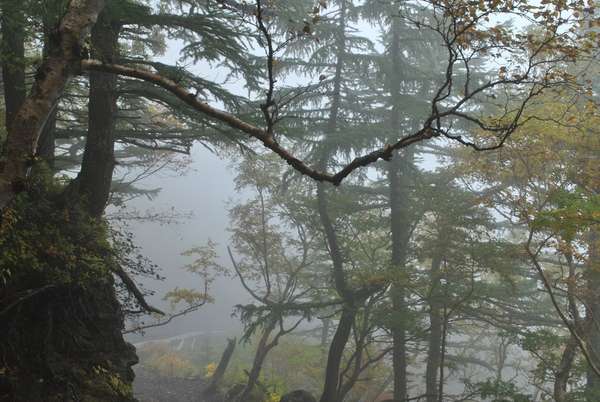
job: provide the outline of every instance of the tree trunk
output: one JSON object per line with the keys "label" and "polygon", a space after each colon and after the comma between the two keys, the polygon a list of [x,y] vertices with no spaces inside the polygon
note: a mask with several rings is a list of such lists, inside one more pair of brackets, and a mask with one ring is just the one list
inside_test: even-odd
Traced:
{"label": "tree trunk", "polygon": [[[349,375],[346,370],[343,371],[340,380],[338,395],[338,401],[345,401],[347,396],[355,385],[364,369],[369,363],[367,362],[363,366],[363,354],[364,350],[367,346],[367,338],[362,334],[357,337],[355,336],[354,350],[352,354],[354,356],[348,364],[352,363],[351,372]],[[368,331],[368,324],[365,322],[370,318],[366,317],[362,317],[366,325],[362,325],[361,331]]]}
{"label": "tree trunk", "polygon": [[[390,193],[390,226],[392,237],[392,250],[391,263],[393,268],[398,271],[404,270],[406,262],[410,232],[408,185],[408,179],[414,156],[413,150],[404,150],[402,154],[396,154],[391,161],[388,174]],[[398,280],[393,283],[391,291],[392,307],[400,319],[396,321],[391,329],[393,345],[392,356],[394,375],[394,398],[399,401],[404,401],[408,398],[407,389],[406,325],[404,318],[407,312],[405,300],[405,284]],[[402,131],[401,115],[402,111],[401,98],[402,93],[400,74],[402,70],[400,40],[401,23],[399,18],[392,18],[390,53],[392,65],[390,80],[390,92],[392,107],[390,119],[390,126],[392,137],[396,138]],[[402,276],[400,271],[397,276]]]}
{"label": "tree trunk", "polygon": [[320,343],[320,345],[322,350],[326,350],[328,345],[329,337],[329,330],[331,323],[331,319],[329,318],[324,318],[321,320],[323,326],[321,330]]}
{"label": "tree trunk", "polygon": [[[74,284],[46,285],[36,294],[23,301],[15,308],[7,310],[5,303],[0,303],[0,350],[4,369],[0,376],[0,401],[23,402],[41,401],[50,402],[77,401],[98,402],[134,402],[131,387],[134,376],[131,366],[137,363],[135,348],[124,340],[122,335],[123,319],[111,276],[107,275],[102,281],[82,286]],[[23,281],[10,283],[11,291],[28,284]],[[0,290],[0,301],[4,302],[6,295]]]}
{"label": "tree trunk", "polygon": [[324,389],[319,402],[338,402],[339,372],[344,351],[349,338],[356,314],[355,310],[349,306],[344,306],[337,328],[329,348],[328,357],[325,375]]}
{"label": "tree trunk", "polygon": [[22,0],[4,0],[0,3],[2,14],[0,18],[2,40],[0,46],[0,56],[2,67],[2,75],[4,95],[5,113],[5,125],[7,129],[11,126],[15,118],[17,112],[23,103],[26,97],[25,68],[25,51],[24,47],[25,37],[25,20]]}
{"label": "tree trunk", "polygon": [[327,200],[323,183],[319,183],[317,187],[318,209],[333,265],[333,274],[334,284],[337,292],[345,302],[342,307],[342,314],[330,346],[328,354],[323,392],[319,402],[336,402],[338,393],[339,373],[344,350],[348,340],[355,319],[356,313],[353,296],[347,286],[345,276],[343,269],[343,259],[334,228],[328,213],[327,204]]}
{"label": "tree trunk", "polygon": [[432,260],[430,275],[431,287],[429,303],[430,310],[429,314],[430,322],[430,328],[428,344],[428,351],[426,369],[426,402],[438,402],[438,374],[442,358],[441,353],[443,319],[441,310],[440,289],[441,285],[440,278],[440,270],[442,259],[440,255],[436,255]]}
{"label": "tree trunk", "polygon": [[54,169],[55,153],[55,139],[56,117],[56,110],[52,111],[47,121],[42,130],[38,144],[36,154],[37,157],[42,159],[51,170]]}
{"label": "tree trunk", "polygon": [[[114,166],[114,133],[117,111],[117,96],[116,92],[117,76],[113,74],[91,71],[90,79],[88,131],[82,163],[81,170],[75,182],[78,189],[80,197],[91,216],[101,217],[109,198]],[[111,63],[118,55],[118,44],[119,26],[111,21],[107,11],[102,13],[92,30],[92,57]]]}
{"label": "tree trunk", "polygon": [[[395,155],[391,162],[389,172],[390,199],[391,217],[392,249],[391,263],[393,268],[398,271],[397,275],[402,278],[403,276],[401,271],[405,269],[409,234],[408,200],[406,175],[410,166],[409,162],[412,158],[412,152],[407,155]],[[393,283],[391,291],[392,307],[398,318],[393,324],[391,329],[393,343],[392,358],[394,374],[394,398],[401,402],[407,399],[407,363],[406,340],[406,325],[405,318],[407,311],[405,300],[405,284],[401,278]]]}
{"label": "tree trunk", "polygon": [[246,402],[251,400],[251,394],[258,382],[261,370],[268,352],[277,344],[273,342],[269,343],[269,339],[277,323],[275,321],[271,321],[264,329],[256,349],[252,367],[248,375],[248,381],[241,394],[237,399],[240,402]]}
{"label": "tree trunk", "polygon": [[[339,379],[339,372],[344,351],[355,319],[356,311],[351,304],[353,300],[347,287],[343,267],[343,260],[336,233],[328,213],[326,190],[323,183],[318,183],[317,191],[319,215],[326,239],[333,265],[333,278],[336,291],[345,302],[342,308],[342,313],[328,351],[323,390],[320,400],[322,402],[335,402],[337,398]],[[346,23],[346,1],[342,0],[340,4],[339,21],[335,44],[336,60],[330,111],[328,118],[325,136],[326,140],[319,163],[321,168],[325,169],[328,158],[331,151],[331,144],[327,140],[337,132],[341,97],[342,76],[345,58],[346,39],[345,35]]]}
{"label": "tree trunk", "polygon": [[319,402],[337,402],[339,378],[339,372],[344,350],[348,340],[355,319],[356,311],[352,303],[352,296],[347,288],[345,277],[343,270],[343,260],[335,232],[327,211],[326,196],[323,187],[323,183],[318,183],[318,202],[320,218],[326,235],[326,238],[333,263],[333,273],[335,286],[338,293],[344,300],[341,317],[330,345],[328,354],[323,392]]}
{"label": "tree trunk", "polygon": [[[0,289],[0,327],[9,329],[0,335],[0,347],[5,369],[0,375],[0,394],[12,401],[60,401],[73,400],[122,402],[133,401],[131,386],[133,375],[131,366],[137,362],[134,348],[122,339],[123,315],[115,293],[114,280],[109,269],[88,274],[89,264],[85,259],[70,261],[68,267],[64,261],[47,261],[49,270],[42,275],[29,265],[31,256],[25,255],[18,274],[10,277],[8,286]],[[11,201],[18,189],[15,185],[27,178],[28,164],[37,148],[42,129],[52,126],[47,123],[69,79],[80,70],[80,40],[95,21],[104,4],[102,0],[80,0],[71,2],[58,27],[49,37],[47,54],[36,74],[32,89],[13,118],[9,127],[5,153],[5,163],[0,174],[1,208]],[[42,189],[35,189],[30,196],[30,204],[19,204],[30,209],[18,230],[34,228],[41,231],[47,224],[60,231],[58,247],[64,246],[64,242],[72,242],[82,256],[103,255],[94,239],[81,239],[80,231],[90,225],[89,216],[64,209],[64,202],[44,193]],[[65,211],[57,215],[50,214],[33,218],[33,211],[39,211],[39,204],[50,210]],[[15,293],[28,295],[14,306]],[[44,239],[49,246],[53,246],[51,239]],[[43,197],[40,204],[35,197]],[[35,252],[36,243],[30,247]]]}
{"label": "tree trunk", "polygon": [[228,365],[235,349],[236,343],[236,338],[232,339],[228,339],[228,344],[224,351],[217,367],[211,379],[211,382],[203,392],[203,396],[208,397],[216,393],[221,382],[223,378]]}
{"label": "tree trunk", "polygon": [[0,174],[0,209],[23,187],[20,183],[26,179],[29,164],[37,148],[37,144],[41,131],[70,78],[80,70],[80,42],[87,29],[93,25],[104,5],[104,0],[82,0],[75,2],[70,2],[69,7],[51,40],[51,50],[48,56],[43,61],[36,74],[35,80],[29,95],[23,102],[12,120],[8,130],[5,152],[5,161]]}
{"label": "tree trunk", "polygon": [[568,341],[562,354],[561,360],[555,374],[554,391],[554,397],[556,402],[567,402],[566,395],[567,385],[570,375],[571,370],[577,351],[577,343],[575,338],[571,336]]}

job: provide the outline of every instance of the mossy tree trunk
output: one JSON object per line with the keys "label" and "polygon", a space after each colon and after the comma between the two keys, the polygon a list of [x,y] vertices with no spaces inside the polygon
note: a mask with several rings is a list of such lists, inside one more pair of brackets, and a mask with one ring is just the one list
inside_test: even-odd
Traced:
{"label": "mossy tree trunk", "polygon": [[[123,314],[115,292],[113,274],[114,261],[102,216],[108,197],[113,168],[114,120],[116,114],[115,77],[94,73],[90,80],[89,133],[82,170],[75,186],[69,186],[66,192],[47,178],[42,179],[40,173],[29,174],[27,167],[68,80],[77,71],[80,55],[80,41],[89,27],[93,25],[104,4],[101,0],[71,2],[57,30],[49,40],[47,53],[36,75],[32,89],[26,99],[11,98],[8,103],[21,105],[7,123],[8,140],[5,149],[5,165],[0,174],[2,214],[0,224],[0,277],[3,281],[0,290],[0,327],[7,330],[0,333],[0,401],[133,401],[131,385],[133,380],[131,366],[137,362],[134,348],[122,339]],[[109,58],[115,54],[118,30],[103,13],[92,34],[98,57]],[[9,89],[7,96],[21,96],[23,92]],[[5,91],[13,82],[4,80]]]}
{"label": "mossy tree trunk", "polygon": [[[109,198],[114,167],[114,135],[117,112],[117,76],[113,74],[91,71],[90,78],[88,130],[82,164],[80,172],[76,180],[79,198],[83,201],[90,214],[95,217],[100,217],[103,213]],[[114,62],[118,55],[118,38],[120,26],[112,21],[107,8],[100,16],[91,33],[92,57],[110,63]]]}

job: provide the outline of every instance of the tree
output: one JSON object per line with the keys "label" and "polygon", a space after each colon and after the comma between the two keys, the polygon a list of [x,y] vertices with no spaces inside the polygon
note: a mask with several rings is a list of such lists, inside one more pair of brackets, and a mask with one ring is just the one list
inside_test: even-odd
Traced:
{"label": "tree", "polygon": [[[171,148],[187,144],[184,129],[205,128],[231,139],[244,132],[284,159],[293,168],[314,179],[338,185],[355,170],[380,160],[390,160],[399,149],[440,137],[480,150],[500,148],[515,131],[534,120],[535,101],[547,90],[559,85],[580,86],[566,68],[593,48],[593,34],[582,35],[575,25],[587,21],[585,3],[566,4],[561,1],[532,5],[524,1],[489,2],[435,1],[422,3],[423,13],[391,9],[392,20],[437,37],[447,55],[442,79],[431,83],[430,107],[408,127],[400,127],[397,113],[391,114],[393,136],[370,144],[367,153],[358,147],[328,146],[327,141],[341,127],[338,107],[342,102],[343,79],[353,80],[354,94],[370,98],[355,74],[344,78],[345,51],[350,49],[352,35],[346,35],[346,24],[356,18],[349,1],[339,2],[334,27],[336,72],[326,126],[296,138],[280,123],[291,116],[276,71],[281,52],[291,44],[320,39],[311,35],[327,3],[310,12],[300,7],[302,22],[281,23],[287,3],[269,4],[257,0],[252,6],[227,0],[218,7],[187,1],[161,1],[158,11],[129,2],[91,0],[42,2],[54,7],[49,19],[36,13],[37,1],[22,3],[2,1],[2,55],[7,132],[0,178],[3,258],[2,275],[8,285],[1,294],[3,319],[19,323],[6,339],[27,342],[31,335],[30,344],[47,345],[49,349],[20,361],[16,350],[7,350],[12,385],[25,378],[48,378],[47,384],[58,384],[49,397],[61,399],[83,371],[110,385],[114,379],[106,362],[102,363],[102,347],[94,353],[75,338],[93,333],[94,319],[107,320],[104,329],[126,357],[132,354],[120,336],[121,312],[114,295],[113,275],[117,275],[143,309],[159,312],[148,304],[111,249],[102,215],[109,196],[117,129],[125,129],[128,140],[144,147],[161,140]],[[344,307],[330,350],[323,400],[340,397],[340,365],[359,312],[386,284],[355,282],[333,218],[323,182],[317,188],[318,208],[331,262],[334,285]],[[51,162],[54,139],[59,128],[57,102],[66,99],[66,89],[84,82],[74,76],[90,74],[90,95],[86,143],[79,177],[64,188],[44,178],[43,165],[36,162],[36,152]],[[119,34],[135,43],[156,44],[151,35],[162,30],[184,38],[186,60],[222,63],[229,72],[243,77],[249,94],[245,100],[179,66],[168,66],[155,60],[119,59]],[[120,125],[116,114],[120,81],[131,96],[144,95],[148,109],[156,102],[185,120],[173,136],[158,139],[130,122]],[[395,218],[393,264],[405,264],[406,192],[392,191]],[[79,315],[90,305],[90,316],[81,322],[69,347],[54,354],[61,333],[68,333],[65,318],[73,305]],[[62,360],[71,346],[89,357],[83,369],[55,375],[48,362]],[[42,43],[45,47],[30,90],[26,92],[25,42]],[[121,359],[111,356],[120,378],[119,397],[130,398],[130,366],[135,358]],[[396,328],[397,395],[405,397],[402,328]],[[388,74],[394,112],[402,106],[396,101],[413,89],[398,87],[397,75]],[[529,32],[509,27],[502,20],[509,15],[533,25]],[[27,18],[43,23],[28,37],[23,25]],[[393,29],[391,53],[399,56],[398,31]],[[24,399],[46,392],[43,387],[18,387],[33,392]],[[486,80],[474,68],[481,65],[492,67]],[[406,183],[401,176],[392,174],[397,191]],[[287,93],[292,97],[312,91],[314,86]],[[396,307],[402,308],[404,296],[396,289]],[[37,339],[45,332],[34,325],[35,321],[46,330],[48,342]],[[34,367],[35,375],[20,377],[27,367]],[[265,58],[256,58],[252,53],[259,48],[265,51]],[[91,50],[83,44],[90,30]],[[306,146],[309,140],[326,145],[321,147]],[[347,117],[364,117],[355,109]],[[474,135],[469,126],[489,135]],[[36,234],[55,233],[52,240]],[[310,151],[318,149],[319,157],[311,158]],[[141,141],[131,137],[148,133]],[[576,341],[581,331],[572,331]],[[56,253],[57,245],[67,251]],[[330,165],[338,170],[329,174]],[[60,295],[75,295],[73,300]]]}
{"label": "tree", "polygon": [[[432,100],[432,111],[424,120],[421,128],[390,145],[354,160],[334,175],[320,173],[292,155],[273,138],[270,132],[248,123],[226,112],[221,111],[199,101],[184,87],[166,77],[144,70],[92,60],[83,60],[80,67],[85,70],[96,70],[133,77],[154,83],[168,90],[198,111],[220,121],[257,139],[301,172],[319,180],[325,180],[338,184],[355,169],[381,159],[389,159],[394,151],[435,136],[443,136],[478,149],[486,149],[501,146],[520,123],[522,113],[532,99],[557,82],[565,82],[557,67],[559,63],[574,61],[578,55],[577,36],[567,29],[582,15],[581,5],[575,5],[576,12],[570,18],[555,18],[568,7],[559,2],[536,7],[526,3],[498,3],[471,5],[467,3],[450,4],[435,1],[427,4],[433,11],[433,20],[414,20],[409,16],[403,17],[419,28],[430,29],[439,35],[448,52],[447,75]],[[5,188],[12,182],[25,176],[25,162],[39,136],[40,123],[33,124],[28,135],[8,134],[7,163],[3,179]],[[466,86],[453,85],[454,69],[459,65],[469,66],[476,57],[491,58],[511,54],[506,65],[500,66],[497,79],[482,83],[465,80]],[[87,24],[84,18],[69,19],[74,13],[68,12],[64,18],[58,41],[64,50],[59,57],[48,57],[45,68],[48,75],[65,69],[68,61],[76,60],[72,45],[82,28],[81,23]],[[492,89],[506,88],[512,99],[520,99],[515,108],[506,114],[508,121],[486,121],[468,106],[476,101],[483,101]],[[36,85],[48,85],[49,92],[46,97],[37,91],[32,91],[31,101],[26,101],[21,109],[26,110],[34,99],[46,104],[36,114],[36,121],[46,118],[54,101],[73,71],[66,71],[59,80],[37,79]],[[453,133],[451,123],[456,119],[464,119],[496,134],[494,143],[477,144]],[[542,32],[539,36],[527,35],[487,24],[491,17],[500,17],[505,13],[518,15],[538,26]],[[69,6],[69,11],[81,11],[77,16],[96,15],[103,4],[85,3]],[[80,23],[70,31],[70,22]],[[30,129],[26,126],[17,129],[24,131]],[[539,57],[553,53],[551,58]],[[271,79],[268,86],[275,86]]]}
{"label": "tree", "polygon": [[[0,298],[2,302],[2,321],[14,329],[3,338],[4,365],[10,369],[3,373],[6,394],[21,400],[62,398],[66,393],[99,394],[103,400],[131,398],[132,366],[137,360],[132,349],[122,338],[122,308],[115,297],[113,273],[142,312],[163,313],[148,304],[126,269],[139,269],[145,261],[129,257],[131,246],[109,242],[109,232],[102,217],[111,189],[117,108],[117,81],[115,75],[93,72],[90,82],[91,101],[85,119],[88,132],[80,174],[65,189],[57,185],[40,162],[25,178],[23,168],[25,147],[31,147],[27,154],[34,154],[37,139],[48,135],[52,144],[55,131],[56,103],[85,53],[79,43],[83,33],[99,14],[100,23],[92,27],[91,43],[93,55],[107,61],[116,57],[122,20],[115,20],[115,2],[103,9],[100,2],[77,2],[62,10],[60,2],[46,2],[43,7],[56,7],[56,13],[43,14],[44,59],[35,78],[33,88],[9,127],[5,153],[6,161],[2,195],[8,201],[3,210],[2,237],[3,260],[0,268],[4,286]],[[8,29],[22,29],[24,15],[36,22],[37,13],[16,3],[6,2],[3,6],[3,15],[23,14],[20,19],[3,25],[8,34],[3,36],[3,48],[8,50],[7,41],[16,39]],[[17,79],[4,82],[6,105],[15,105],[24,92]],[[28,66],[20,60],[3,59],[4,67],[17,69],[22,76]],[[41,345],[26,356],[18,352],[28,343]],[[31,387],[25,385],[33,378],[44,378],[41,386]],[[51,16],[66,13],[55,30]],[[21,42],[38,40],[35,31],[30,39],[17,35]],[[85,317],[76,322],[64,317]],[[42,330],[31,330],[36,321]],[[74,361],[71,356],[87,356]],[[72,390],[74,383],[83,384]],[[51,116],[43,116],[45,109]],[[66,332],[73,336],[64,338]]]}
{"label": "tree", "polygon": [[[493,201],[505,208],[505,216],[526,232],[523,242],[530,261],[570,336],[562,339],[564,349],[556,370],[554,396],[558,400],[565,400],[569,375],[579,348],[589,366],[587,389],[592,399],[597,362],[593,341],[596,331],[587,329],[594,325],[593,308],[595,297],[588,289],[594,282],[596,201],[595,184],[597,180],[596,169],[590,165],[590,156],[596,151],[597,141],[589,125],[596,119],[591,100],[584,95],[571,92],[567,87],[556,91],[556,95],[564,102],[544,102],[544,110],[538,110],[535,119],[521,129],[515,139],[519,149],[512,146],[504,152],[480,158],[478,178],[494,187]],[[540,130],[549,134],[542,139],[532,133]],[[563,286],[555,285],[562,280]]]}
{"label": "tree", "polygon": [[303,211],[295,208],[295,204],[289,201],[290,194],[282,194],[277,181],[279,170],[272,160],[256,160],[250,157],[241,163],[236,183],[238,190],[247,189],[253,191],[253,197],[242,204],[235,206],[230,212],[232,220],[232,248],[243,257],[236,261],[232,249],[228,249],[233,269],[245,289],[257,305],[251,304],[238,306],[240,317],[246,328],[243,339],[247,341],[258,331],[259,337],[252,366],[248,373],[248,380],[244,388],[236,398],[240,401],[250,400],[253,391],[259,383],[259,376],[268,353],[277,346],[281,338],[295,330],[305,319],[310,318],[318,304],[313,302],[319,290],[316,279],[309,276],[314,264],[313,250],[315,239],[302,220]]}

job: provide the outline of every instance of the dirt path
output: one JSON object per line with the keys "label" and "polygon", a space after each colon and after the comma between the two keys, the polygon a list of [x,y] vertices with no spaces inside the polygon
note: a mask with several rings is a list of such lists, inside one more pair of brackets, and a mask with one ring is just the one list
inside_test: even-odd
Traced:
{"label": "dirt path", "polygon": [[136,377],[133,385],[135,397],[141,402],[198,402],[202,391],[206,384],[202,379],[196,378],[191,379],[160,376],[141,368],[136,368]]}

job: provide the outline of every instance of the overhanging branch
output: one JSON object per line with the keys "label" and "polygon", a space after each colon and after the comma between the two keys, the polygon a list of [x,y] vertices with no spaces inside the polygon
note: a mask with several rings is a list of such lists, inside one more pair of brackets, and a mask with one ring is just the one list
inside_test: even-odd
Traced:
{"label": "overhanging branch", "polygon": [[170,92],[197,111],[220,121],[233,128],[241,131],[262,142],[264,146],[278,155],[296,170],[318,181],[329,182],[338,186],[345,178],[355,170],[375,162],[380,159],[389,160],[395,151],[433,137],[437,135],[428,125],[414,133],[404,137],[393,144],[389,144],[377,150],[354,159],[335,174],[320,171],[309,166],[276,141],[269,131],[244,121],[225,111],[216,108],[200,100],[192,93],[185,88],[170,79],[148,70],[140,68],[136,68],[115,64],[109,64],[96,60],[87,60],[81,62],[82,70],[106,72],[139,79],[155,84]]}

